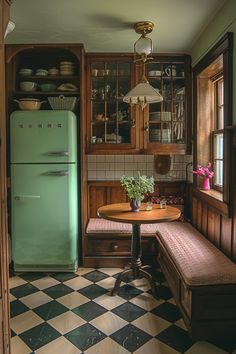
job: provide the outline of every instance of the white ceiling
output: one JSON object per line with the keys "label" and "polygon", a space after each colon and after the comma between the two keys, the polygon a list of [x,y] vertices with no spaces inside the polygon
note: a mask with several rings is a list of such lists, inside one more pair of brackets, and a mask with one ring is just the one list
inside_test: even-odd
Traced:
{"label": "white ceiling", "polygon": [[7,43],[84,43],[87,52],[133,52],[133,44],[138,37],[132,27],[135,22],[146,20],[154,21],[155,27],[153,31],[149,36],[153,39],[154,52],[188,52],[195,41],[211,19],[225,2],[225,0],[14,0],[11,9],[11,20],[15,22],[16,28],[7,38]]}

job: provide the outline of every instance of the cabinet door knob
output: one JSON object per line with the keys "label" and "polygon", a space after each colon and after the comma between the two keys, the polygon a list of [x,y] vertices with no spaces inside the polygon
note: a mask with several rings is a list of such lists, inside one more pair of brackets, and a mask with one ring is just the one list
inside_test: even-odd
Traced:
{"label": "cabinet door knob", "polygon": [[119,247],[118,244],[112,244],[112,249],[113,251],[117,251],[118,247]]}
{"label": "cabinet door knob", "polygon": [[131,128],[135,128],[136,124],[134,119],[132,119],[130,123],[131,124]]}
{"label": "cabinet door knob", "polygon": [[149,126],[150,125],[146,124],[145,129],[146,132],[150,131],[149,130]]}

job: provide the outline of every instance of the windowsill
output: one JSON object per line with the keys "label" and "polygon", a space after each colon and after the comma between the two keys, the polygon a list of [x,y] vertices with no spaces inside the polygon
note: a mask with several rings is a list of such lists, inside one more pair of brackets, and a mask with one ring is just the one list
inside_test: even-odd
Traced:
{"label": "windowsill", "polygon": [[208,191],[202,190],[198,188],[194,188],[193,191],[194,195],[201,199],[201,200],[206,202],[206,203],[214,208],[220,213],[226,215],[224,216],[229,216],[229,207],[227,203],[223,201],[223,194],[218,191],[212,189]]}
{"label": "windowsill", "polygon": [[203,193],[210,196],[211,197],[216,199],[221,202],[223,202],[223,194],[220,192],[213,189],[209,190],[199,190]]}

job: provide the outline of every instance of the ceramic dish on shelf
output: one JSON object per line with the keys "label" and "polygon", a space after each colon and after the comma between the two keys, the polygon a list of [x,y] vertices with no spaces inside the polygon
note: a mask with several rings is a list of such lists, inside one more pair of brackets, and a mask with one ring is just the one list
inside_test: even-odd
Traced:
{"label": "ceramic dish on shelf", "polygon": [[66,91],[71,92],[78,91],[78,87],[75,85],[71,83],[64,83],[59,86],[57,88],[58,91]]}
{"label": "ceramic dish on shelf", "polygon": [[42,92],[45,92],[56,91],[57,87],[57,84],[53,83],[44,83],[40,85],[39,86]]}
{"label": "ceramic dish on shelf", "polygon": [[39,99],[29,98],[23,98],[18,100],[16,99],[12,100],[18,103],[20,109],[23,110],[39,110],[41,107],[42,103],[47,102],[45,101],[40,101]]}
{"label": "ceramic dish on shelf", "polygon": [[20,82],[20,87],[21,91],[30,92],[36,91],[38,86],[39,85],[35,82],[27,81],[24,81]]}
{"label": "ceramic dish on shelf", "polygon": [[29,76],[33,75],[34,71],[32,69],[28,68],[21,68],[19,72],[19,75],[25,76]]}

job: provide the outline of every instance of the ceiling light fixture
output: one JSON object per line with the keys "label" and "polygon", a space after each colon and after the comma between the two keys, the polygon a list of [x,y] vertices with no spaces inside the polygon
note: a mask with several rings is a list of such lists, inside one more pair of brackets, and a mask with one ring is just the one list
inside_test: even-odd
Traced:
{"label": "ceiling light fixture", "polygon": [[149,21],[143,21],[135,24],[134,27],[136,33],[141,34],[140,38],[134,43],[135,62],[142,61],[142,76],[138,84],[125,95],[123,99],[124,102],[134,104],[139,104],[143,110],[147,104],[162,102],[163,98],[157,89],[156,89],[150,85],[144,73],[145,69],[145,65],[146,61],[152,59],[149,55],[152,54],[153,48],[152,42],[151,38],[147,37],[147,34],[151,33],[154,27],[154,23]]}

